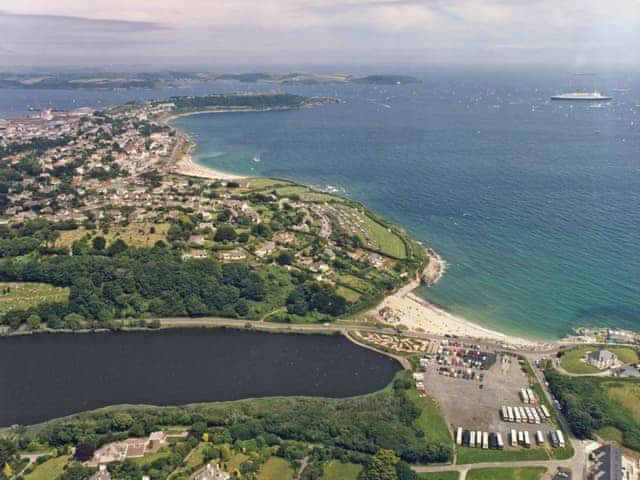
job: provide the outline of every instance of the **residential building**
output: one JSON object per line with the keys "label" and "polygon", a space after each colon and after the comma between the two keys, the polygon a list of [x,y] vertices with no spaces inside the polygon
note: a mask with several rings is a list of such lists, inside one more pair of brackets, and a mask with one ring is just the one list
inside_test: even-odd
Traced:
{"label": "residential building", "polygon": [[111,476],[109,471],[108,470],[106,465],[99,465],[98,470],[95,474],[90,477],[90,480],[111,480]]}
{"label": "residential building", "polygon": [[230,474],[221,469],[218,465],[213,465],[209,463],[204,467],[191,475],[190,480],[228,480],[231,478]]}
{"label": "residential building", "polygon": [[623,480],[622,463],[622,456],[620,451],[615,445],[605,445],[593,451],[592,458],[592,462],[589,475],[592,480]]}
{"label": "residential building", "polygon": [[600,369],[610,368],[616,365],[618,361],[618,359],[616,355],[609,351],[604,349],[600,349],[595,351],[591,352],[587,355],[587,363],[588,363]]}

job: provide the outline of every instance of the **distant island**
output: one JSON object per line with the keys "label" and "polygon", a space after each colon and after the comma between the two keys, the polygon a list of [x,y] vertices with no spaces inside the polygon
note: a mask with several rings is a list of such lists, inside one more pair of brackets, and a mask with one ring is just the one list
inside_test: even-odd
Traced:
{"label": "distant island", "polygon": [[298,72],[287,73],[243,72],[212,73],[208,72],[169,72],[127,73],[102,72],[88,73],[0,73],[0,88],[45,89],[110,89],[183,87],[200,83],[229,80],[247,83],[260,83],[281,85],[295,84],[352,83],[371,84],[384,84],[388,85],[414,83],[420,82],[418,78],[402,75],[388,74],[360,75],[339,73],[335,74],[322,74]]}

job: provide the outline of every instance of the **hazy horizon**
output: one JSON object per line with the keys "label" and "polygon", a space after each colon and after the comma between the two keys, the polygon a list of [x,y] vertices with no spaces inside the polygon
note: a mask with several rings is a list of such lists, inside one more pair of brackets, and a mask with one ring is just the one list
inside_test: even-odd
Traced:
{"label": "hazy horizon", "polygon": [[614,8],[596,0],[555,2],[550,0],[497,0],[480,2],[469,0],[274,0],[267,2],[244,0],[207,2],[203,0],[157,0],[153,4],[115,0],[98,0],[85,4],[70,0],[28,0],[0,8],[0,68],[77,66],[84,67],[109,67],[191,68],[198,66],[237,68],[295,65],[313,69],[329,66],[450,65],[537,65],[560,66],[570,70],[635,66],[640,59],[640,0],[619,0]]}

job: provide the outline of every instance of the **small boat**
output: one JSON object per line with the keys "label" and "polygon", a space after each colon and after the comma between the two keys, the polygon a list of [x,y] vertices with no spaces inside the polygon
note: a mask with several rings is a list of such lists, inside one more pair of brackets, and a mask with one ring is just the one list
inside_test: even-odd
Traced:
{"label": "small boat", "polygon": [[253,161],[257,163],[261,162],[261,158],[258,156],[254,156],[253,159]]}

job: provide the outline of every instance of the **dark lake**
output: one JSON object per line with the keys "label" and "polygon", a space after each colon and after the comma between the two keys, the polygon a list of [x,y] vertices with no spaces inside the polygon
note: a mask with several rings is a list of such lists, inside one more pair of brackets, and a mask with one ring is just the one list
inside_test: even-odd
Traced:
{"label": "dark lake", "polygon": [[302,395],[332,397],[346,397],[375,391],[389,383],[400,367],[395,360],[356,346],[341,336],[294,334],[277,334],[227,329],[200,329],[186,328],[147,332],[68,334],[41,334],[0,339],[0,425],[31,424],[108,405],[121,404],[177,405],[190,403],[221,401],[263,396]]}

